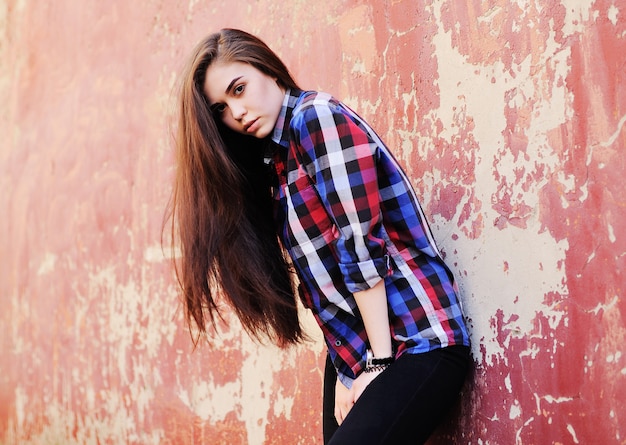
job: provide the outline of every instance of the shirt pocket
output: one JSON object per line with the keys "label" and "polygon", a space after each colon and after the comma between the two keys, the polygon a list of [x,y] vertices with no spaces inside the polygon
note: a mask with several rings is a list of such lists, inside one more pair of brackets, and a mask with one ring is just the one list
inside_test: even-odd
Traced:
{"label": "shirt pocket", "polygon": [[303,176],[287,185],[287,213],[286,236],[292,248],[298,257],[311,254],[331,245],[335,241],[337,232],[333,219],[326,209],[316,188],[311,182],[308,176]]}

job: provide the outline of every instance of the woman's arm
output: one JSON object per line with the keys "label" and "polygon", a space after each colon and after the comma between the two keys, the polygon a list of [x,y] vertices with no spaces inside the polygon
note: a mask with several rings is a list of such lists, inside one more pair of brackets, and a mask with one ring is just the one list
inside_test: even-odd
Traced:
{"label": "woman's arm", "polygon": [[388,314],[387,298],[383,278],[375,286],[369,289],[354,293],[355,299],[363,320],[372,352],[375,358],[382,358],[389,357],[393,354]]}
{"label": "woman's arm", "polygon": [[[376,285],[369,289],[353,293],[363,320],[370,345],[374,357],[381,358],[389,357],[393,354],[389,322],[387,301],[384,280],[380,280]],[[340,425],[347,414],[369,384],[381,371],[367,373],[363,372],[355,379],[351,389],[346,388],[338,379],[336,384],[335,417]]]}

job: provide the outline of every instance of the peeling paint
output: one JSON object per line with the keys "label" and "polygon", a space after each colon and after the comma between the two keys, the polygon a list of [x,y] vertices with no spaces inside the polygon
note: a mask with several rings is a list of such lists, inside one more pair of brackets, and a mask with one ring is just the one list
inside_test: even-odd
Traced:
{"label": "peeling paint", "polygon": [[234,3],[150,1],[71,4],[64,0],[35,7],[24,0],[0,4],[0,172],[0,209],[0,297],[3,302],[0,371],[0,444],[186,443],[291,444],[321,443],[321,389],[324,349],[313,319],[303,316],[313,341],[288,351],[253,343],[229,317],[211,342],[193,350],[180,307],[168,249],[161,246],[161,225],[173,172],[171,136],[175,106],[173,90],[184,56],[205,32],[227,26],[241,27],[260,35],[282,56],[301,85],[335,93],[366,118],[388,143],[412,179],[446,259],[457,276],[472,335],[474,368],[458,407],[435,434],[432,444],[624,443],[626,384],[626,303],[624,299],[626,195],[623,178],[626,171],[626,26],[624,2],[612,0],[564,0],[549,2],[509,0],[436,1],[341,1],[328,4],[297,0],[286,6],[267,0]]}

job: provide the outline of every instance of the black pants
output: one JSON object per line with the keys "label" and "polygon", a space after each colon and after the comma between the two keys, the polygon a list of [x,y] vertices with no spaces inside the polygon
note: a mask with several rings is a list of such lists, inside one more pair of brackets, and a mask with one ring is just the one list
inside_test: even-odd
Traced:
{"label": "black pants", "polygon": [[329,358],[325,363],[323,420],[324,440],[325,445],[381,445],[422,444],[427,440],[449,409],[455,402],[467,374],[469,362],[469,348],[462,346],[453,346],[421,354],[404,354],[374,380],[368,386],[339,427],[334,416],[336,372]]}

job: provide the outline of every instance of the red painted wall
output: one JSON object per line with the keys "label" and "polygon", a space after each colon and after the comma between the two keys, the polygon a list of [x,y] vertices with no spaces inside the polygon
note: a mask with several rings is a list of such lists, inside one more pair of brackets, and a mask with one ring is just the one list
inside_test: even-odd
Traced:
{"label": "red painted wall", "polygon": [[626,5],[620,0],[513,1],[497,0],[284,2],[250,1],[39,2],[5,1],[0,6],[0,262],[0,444],[188,444],[321,444],[321,391],[323,346],[311,318],[305,318],[313,342],[288,351],[253,344],[233,321],[212,344],[193,349],[184,325],[170,265],[160,246],[160,230],[173,172],[171,133],[176,75],[192,46],[205,34],[224,26],[240,27],[262,36],[284,59],[303,86],[332,92],[358,110],[388,142],[413,179],[446,258],[457,275],[472,332],[474,367],[461,401],[430,443],[489,444],[626,444],[625,266],[626,258],[626,153]]}

